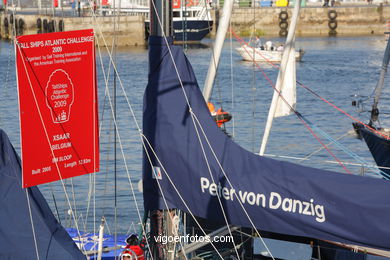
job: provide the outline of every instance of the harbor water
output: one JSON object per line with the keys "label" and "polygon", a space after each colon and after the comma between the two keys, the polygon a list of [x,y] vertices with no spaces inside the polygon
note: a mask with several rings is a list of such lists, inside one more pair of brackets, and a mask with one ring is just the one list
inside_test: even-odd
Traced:
{"label": "harbor water", "polygon": [[[40,186],[53,211],[64,226],[74,226],[69,214],[77,214],[83,227],[88,231],[96,229],[103,215],[107,221],[107,232],[128,233],[137,232],[143,216],[142,194],[138,188],[142,173],[142,146],[138,127],[142,127],[142,111],[143,93],[147,84],[148,72],[148,53],[146,48],[118,48],[115,55],[117,74],[115,80],[108,49],[97,47],[96,54],[99,94],[100,146],[100,172]],[[302,61],[297,64],[297,80],[347,113],[367,123],[369,112],[357,112],[356,107],[350,106],[353,100],[366,100],[363,110],[369,110],[373,100],[366,97],[371,95],[378,79],[386,42],[383,36],[367,37],[297,38],[296,49],[302,48],[305,52]],[[363,160],[368,165],[375,164],[365,143],[355,138],[352,129],[353,120],[297,84],[297,110],[313,124],[354,153],[361,157],[362,161],[355,160],[317,132],[315,137],[295,115],[275,119],[266,151],[266,156],[314,167],[348,174],[322,146],[317,138],[321,139],[350,172],[375,177],[374,170],[367,166],[362,166]],[[233,120],[226,124],[226,131],[235,141],[248,150],[258,153],[273,92],[272,86],[276,81],[278,69],[266,64],[255,65],[250,62],[244,62],[235,49],[240,44],[234,40],[226,39],[211,100],[217,108],[222,107],[233,115]],[[15,74],[14,48],[10,42],[2,41],[0,45],[0,127],[6,132],[20,155],[20,137],[17,86]],[[194,68],[199,85],[202,89],[211,56],[213,40],[204,39],[200,45],[183,47]],[[283,257],[287,259],[310,259],[310,248],[306,245],[294,246],[272,242],[270,248],[275,257]],[[390,121],[386,112],[390,113],[390,82],[386,78],[384,93],[380,101],[381,123],[385,126],[390,126]],[[114,87],[116,93],[115,108],[116,120],[113,119]],[[70,204],[65,199],[64,186],[71,199]],[[271,38],[272,42],[284,42],[283,38]],[[118,130],[119,136],[114,136],[114,125]],[[258,244],[257,251],[263,251],[262,246]],[[375,256],[369,259],[380,259]],[[29,129],[34,133],[37,129]]]}

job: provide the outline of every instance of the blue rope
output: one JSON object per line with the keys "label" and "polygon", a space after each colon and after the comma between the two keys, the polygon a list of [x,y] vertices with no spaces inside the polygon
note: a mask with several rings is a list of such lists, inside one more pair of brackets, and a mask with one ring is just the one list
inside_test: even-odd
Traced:
{"label": "blue rope", "polygon": [[[374,172],[382,177],[387,180],[390,180],[390,175],[384,172],[378,168],[372,167],[362,158],[334,139],[325,132],[310,121],[303,116],[303,115],[296,111],[296,115],[301,119],[305,121],[311,128],[317,130],[318,134],[319,133],[333,143],[338,147],[357,161],[365,165],[369,168],[373,170],[374,170]],[[375,171],[379,169],[379,172]]]}

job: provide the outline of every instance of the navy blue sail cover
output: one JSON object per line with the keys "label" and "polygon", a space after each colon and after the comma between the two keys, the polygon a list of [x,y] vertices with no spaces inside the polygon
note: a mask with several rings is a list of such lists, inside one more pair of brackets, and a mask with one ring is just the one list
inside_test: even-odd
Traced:
{"label": "navy blue sail cover", "polygon": [[[385,249],[390,249],[390,182],[374,178],[355,176],[317,169],[262,157],[245,150],[235,143],[219,129],[210,114],[200,91],[191,66],[180,47],[172,45],[172,39],[168,39],[173,61],[163,38],[149,36],[149,79],[144,98],[143,131],[147,139],[157,156],[154,155],[149,146],[144,154],[143,176],[145,210],[178,208],[214,222],[224,222],[220,204],[217,200],[219,196],[229,223],[244,227],[251,227],[251,223],[245,213],[244,208],[257,229],[270,232],[329,240]],[[173,63],[177,68],[192,110],[188,106]]]}
{"label": "navy blue sail cover", "polygon": [[[4,131],[0,129],[0,236],[0,259],[37,259],[37,252],[36,248],[38,249],[39,259],[59,259],[63,260],[76,259],[85,259],[85,257],[81,252],[65,230],[57,221],[44,198],[37,187],[23,189],[21,183],[21,167],[20,160],[18,156]],[[36,246],[34,240],[33,230],[30,218],[28,200],[29,200],[36,241]]]}

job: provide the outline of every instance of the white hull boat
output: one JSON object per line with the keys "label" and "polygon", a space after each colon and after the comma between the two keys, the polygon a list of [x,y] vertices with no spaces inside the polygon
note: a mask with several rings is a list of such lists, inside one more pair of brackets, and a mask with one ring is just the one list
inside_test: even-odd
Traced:
{"label": "white hull boat", "polygon": [[[282,58],[283,50],[264,50],[258,47],[242,46],[243,47],[236,48],[236,49],[245,61],[267,62],[281,62]],[[303,49],[298,51],[295,51],[295,55],[296,61],[300,61],[301,60],[304,53]]]}

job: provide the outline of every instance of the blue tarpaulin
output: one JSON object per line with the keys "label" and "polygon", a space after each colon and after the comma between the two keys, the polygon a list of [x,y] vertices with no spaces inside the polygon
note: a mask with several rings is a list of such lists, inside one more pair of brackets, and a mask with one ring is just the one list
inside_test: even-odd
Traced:
{"label": "blue tarpaulin", "polygon": [[[259,156],[243,149],[222,132],[213,120],[200,91],[191,66],[179,46],[173,46],[171,38],[167,47],[164,38],[149,36],[149,79],[144,98],[143,131],[147,140],[146,147],[149,141],[157,157],[153,153],[149,146],[144,154],[143,176],[145,210],[178,208],[214,222],[224,223],[221,207],[218,201],[219,196],[229,223],[244,227],[252,227],[245,210],[257,228],[264,231],[296,236],[308,237],[386,249],[390,249],[390,183],[386,180],[344,174],[303,166]],[[177,67],[185,92],[185,96],[174,67]],[[167,48],[172,51],[173,61]],[[159,186],[163,191],[162,197]]]}
{"label": "blue tarpaulin", "polygon": [[[37,187],[33,187],[25,189],[21,188],[21,167],[20,160],[8,138],[4,131],[0,130],[0,203],[1,207],[0,212],[0,259],[38,259],[37,254],[38,249],[39,259],[54,259],[58,260],[81,259],[85,259],[85,257],[81,252],[65,230],[56,220],[44,198]],[[34,241],[33,226],[34,229],[36,245]],[[31,216],[33,224],[31,223],[30,216]]]}

